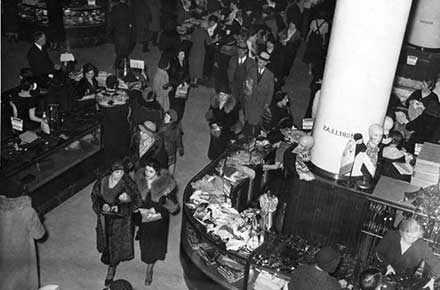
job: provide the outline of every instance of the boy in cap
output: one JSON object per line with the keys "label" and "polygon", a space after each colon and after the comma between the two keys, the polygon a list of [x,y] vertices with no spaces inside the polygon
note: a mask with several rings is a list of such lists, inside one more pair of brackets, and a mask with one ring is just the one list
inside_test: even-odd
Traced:
{"label": "boy in cap", "polygon": [[[290,290],[332,290],[347,289],[347,282],[344,280],[337,280],[329,274],[334,272],[339,264],[341,257],[339,253],[330,247],[323,247],[318,253],[316,257],[316,264],[312,265],[301,265],[292,273],[288,288]],[[348,289],[352,289],[349,286]]]}

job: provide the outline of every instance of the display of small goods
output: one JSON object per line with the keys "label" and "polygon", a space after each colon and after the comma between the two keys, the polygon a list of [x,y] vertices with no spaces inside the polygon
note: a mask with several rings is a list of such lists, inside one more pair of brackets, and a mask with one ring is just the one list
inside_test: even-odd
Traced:
{"label": "display of small goods", "polygon": [[[281,236],[273,234],[269,234],[265,242],[256,252],[251,258],[251,264],[255,266],[260,273],[264,273],[262,269],[270,272],[272,276],[277,276],[285,280],[299,265],[306,264],[315,264],[315,257],[317,253],[323,245],[319,243],[310,241],[297,234],[292,234],[288,236]],[[335,245],[342,257],[341,262],[337,270],[333,275],[338,279],[345,279],[352,285],[355,281],[355,272],[358,271],[357,267],[359,263],[357,258],[348,253],[343,246]],[[258,282],[258,276],[255,281]]]}
{"label": "display of small goods", "polygon": [[223,159],[218,162],[215,171],[212,175],[207,174],[200,179],[191,183],[193,191],[189,199],[186,203],[186,207],[191,211],[195,219],[206,231],[215,240],[217,240],[224,244],[226,250],[235,252],[244,257],[248,256],[248,254],[262,244],[263,238],[260,223],[257,221],[260,216],[260,210],[252,208],[239,212],[232,206],[232,202],[230,196],[232,189],[243,180],[255,177],[255,171],[248,164],[255,165],[261,163],[266,153],[255,149],[255,139],[249,142],[240,142],[239,149],[232,151]]}
{"label": "display of small goods", "polygon": [[[103,7],[99,6],[89,6],[87,1],[71,1],[68,7],[63,7],[64,15],[64,23],[66,27],[73,26],[79,26],[102,25],[105,23],[105,11]],[[41,0],[23,0],[19,7],[19,18],[30,22],[34,22],[42,24],[48,24],[48,14],[46,2]]]}

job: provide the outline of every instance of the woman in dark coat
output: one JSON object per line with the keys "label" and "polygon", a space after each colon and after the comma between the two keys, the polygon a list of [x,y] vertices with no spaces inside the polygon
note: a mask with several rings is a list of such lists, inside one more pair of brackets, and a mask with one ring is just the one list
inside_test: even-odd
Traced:
{"label": "woman in dark coat", "polygon": [[92,190],[91,197],[93,204],[93,210],[97,216],[97,249],[102,254],[101,261],[108,266],[107,276],[105,280],[105,286],[109,285],[114,277],[117,266],[120,262],[130,260],[134,258],[133,234],[132,212],[139,207],[141,202],[139,193],[135,183],[125,174],[123,165],[119,162],[114,162],[111,169],[111,173],[97,180]]}
{"label": "woman in dark coat", "polygon": [[[139,212],[141,222],[139,228],[139,242],[141,253],[141,260],[147,264],[145,283],[147,286],[151,284],[153,273],[153,267],[158,260],[164,260],[167,252],[167,246],[169,226],[169,217],[170,213],[177,213],[178,209],[178,205],[176,195],[176,182],[170,175],[159,175],[160,169],[159,163],[153,159],[143,161],[142,167],[136,172],[135,180],[141,195],[142,203]],[[172,204],[176,206],[170,207],[165,204]]]}
{"label": "woman in dark coat", "polygon": [[208,159],[213,160],[223,153],[227,146],[230,139],[234,137],[234,130],[238,129],[236,125],[239,123],[239,109],[235,99],[227,88],[222,88],[211,100],[210,108],[206,114],[206,118],[209,124],[211,131],[211,135],[208,153]]}
{"label": "woman in dark coat", "polygon": [[164,147],[164,143],[161,137],[156,133],[157,129],[156,124],[150,121],[146,121],[143,123],[138,125],[138,129],[133,135],[131,139],[130,152],[130,157],[131,161],[134,165],[135,170],[139,169],[142,163],[146,160],[150,159],[154,159],[158,161],[162,170],[168,170],[168,157]]}
{"label": "woman in dark coat", "polygon": [[170,107],[176,111],[178,116],[178,123],[182,120],[184,114],[186,101],[189,91],[189,85],[190,81],[188,61],[187,60],[185,51],[183,47],[178,48],[175,56],[171,59],[170,63],[170,67],[168,71],[169,79],[172,89],[169,94],[170,102]]}

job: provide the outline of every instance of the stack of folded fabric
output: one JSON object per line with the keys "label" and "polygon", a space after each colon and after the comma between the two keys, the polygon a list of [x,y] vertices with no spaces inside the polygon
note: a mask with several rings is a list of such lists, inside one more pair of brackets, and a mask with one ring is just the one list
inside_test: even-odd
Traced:
{"label": "stack of folded fabric", "polygon": [[288,281],[285,280],[269,273],[265,271],[262,271],[258,276],[255,282],[254,286],[254,290],[278,290],[285,289],[287,290]]}

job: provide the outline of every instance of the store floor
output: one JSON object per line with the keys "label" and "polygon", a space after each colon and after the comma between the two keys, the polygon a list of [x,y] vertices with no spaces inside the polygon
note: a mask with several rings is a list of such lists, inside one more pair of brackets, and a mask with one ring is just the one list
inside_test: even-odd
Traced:
{"label": "store floor", "polygon": [[[44,216],[44,223],[49,235],[48,239],[43,243],[38,243],[40,266],[41,285],[54,284],[60,285],[62,290],[94,290],[103,288],[103,283],[106,273],[106,267],[99,261],[100,257],[96,249],[95,236],[96,217],[91,208],[90,194],[92,185],[90,185]],[[192,91],[187,103],[185,115],[183,120],[185,155],[177,161],[176,178],[180,188],[179,193],[180,199],[187,183],[198,171],[208,163],[206,155],[209,142],[209,131],[204,116],[209,106],[209,100],[214,93],[213,89],[200,86]],[[117,270],[116,278],[124,278],[131,282],[135,289],[170,290],[176,290],[187,289],[179,259],[179,252],[181,215],[171,217],[168,253],[165,261],[158,261],[154,271],[153,283],[148,287],[143,285],[145,269],[145,265],[141,262],[138,244],[135,244],[135,259],[121,264]],[[27,66],[26,53],[30,44],[22,42],[14,43],[9,42],[2,38],[1,55],[1,90],[3,91],[17,85],[19,68]],[[291,105],[296,125],[299,125],[306,108],[308,100],[310,78],[307,74],[307,68],[300,60],[303,51],[300,51],[285,88],[291,98]],[[112,65],[114,58],[113,46],[109,44],[104,44],[98,47],[90,48],[74,49],[73,52],[77,60],[79,69],[86,61],[94,64],[101,70],[112,71]],[[154,48],[151,53],[143,54],[139,45],[132,54],[132,58],[145,60],[148,65],[148,73],[152,77],[159,59],[159,52]],[[58,54],[50,53],[53,60],[58,59]]]}

